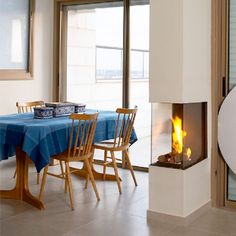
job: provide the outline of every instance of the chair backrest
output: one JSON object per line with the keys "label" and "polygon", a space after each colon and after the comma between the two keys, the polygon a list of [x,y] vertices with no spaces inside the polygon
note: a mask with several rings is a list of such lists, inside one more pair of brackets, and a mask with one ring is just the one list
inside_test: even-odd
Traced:
{"label": "chair backrest", "polygon": [[33,112],[33,108],[36,107],[40,107],[44,106],[44,101],[34,101],[32,102],[16,102],[16,106],[18,111],[18,113]]}
{"label": "chair backrest", "polygon": [[76,114],[74,113],[70,115],[70,119],[72,119],[72,127],[70,132],[70,136],[68,146],[68,158],[81,159],[86,156],[89,157],[92,155],[92,146],[96,127],[97,121],[98,113],[90,114]]}
{"label": "chair backrest", "polygon": [[116,111],[117,114],[118,112],[118,116],[116,126],[114,141],[114,148],[117,148],[126,145],[128,145],[130,140],[131,135],[135,119],[138,107],[136,105],[134,109],[122,108],[118,108]]}

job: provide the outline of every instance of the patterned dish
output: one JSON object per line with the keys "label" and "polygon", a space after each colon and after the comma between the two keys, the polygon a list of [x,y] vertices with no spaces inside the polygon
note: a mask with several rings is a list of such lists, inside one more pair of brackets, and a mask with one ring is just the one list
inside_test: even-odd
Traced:
{"label": "patterned dish", "polygon": [[86,104],[85,106],[85,104],[77,103],[79,104],[75,104],[75,113],[80,113],[85,111]]}
{"label": "patterned dish", "polygon": [[55,109],[48,107],[35,107],[34,110],[34,118],[37,119],[48,119],[53,118],[53,110]]}
{"label": "patterned dish", "polygon": [[65,101],[65,102],[62,103],[73,105],[75,106],[75,111],[73,112],[77,113],[81,113],[85,111],[86,104],[81,103],[77,103]]}
{"label": "patterned dish", "polygon": [[70,115],[70,114],[75,112],[75,105],[72,103],[64,103],[54,102],[52,103],[45,103],[45,106],[48,107],[52,108],[53,110],[53,116],[56,117],[66,116]]}

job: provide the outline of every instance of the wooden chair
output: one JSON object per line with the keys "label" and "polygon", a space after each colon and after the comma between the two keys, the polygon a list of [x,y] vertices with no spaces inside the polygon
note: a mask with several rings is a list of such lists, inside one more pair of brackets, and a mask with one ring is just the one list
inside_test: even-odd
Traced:
{"label": "wooden chair", "polygon": [[33,108],[36,107],[40,107],[44,106],[44,101],[35,101],[31,102],[26,102],[22,103],[20,102],[16,102],[16,106],[18,111],[18,113],[33,112]]}
{"label": "wooden chair", "polygon": [[[103,178],[105,181],[106,177],[106,167],[111,164],[114,168],[114,170],[118,187],[120,193],[121,195],[121,188],[120,179],[118,173],[117,162],[115,161],[123,161],[115,157],[115,152],[123,151],[125,159],[131,172],[135,185],[136,186],[137,186],[137,182],[134,173],[129,157],[128,149],[130,145],[130,140],[131,134],[137,111],[137,107],[136,107],[133,109],[118,108],[116,111],[118,115],[117,123],[116,124],[115,135],[113,140],[109,140],[103,141],[99,143],[95,143],[94,146],[95,149],[99,149],[104,151],[103,174]],[[106,155],[109,151],[111,156]],[[107,159],[111,159],[111,161],[107,161]]]}
{"label": "wooden chair", "polygon": [[60,178],[65,180],[65,186],[68,186],[69,192],[71,209],[74,210],[74,198],[72,188],[71,176],[72,170],[70,170],[69,165],[70,162],[83,161],[87,169],[87,178],[86,185],[89,178],[90,178],[94,191],[98,200],[100,200],[99,194],[97,190],[90,164],[91,164],[93,153],[92,145],[96,126],[97,122],[98,113],[93,114],[71,114],[69,119],[72,119],[72,126],[69,139],[68,146],[68,150],[58,155],[52,157],[52,158],[60,161],[65,163],[65,172],[62,174],[56,174],[48,172],[48,166],[45,167],[44,170],[39,197],[40,200],[42,200],[42,195],[44,190],[47,174],[55,177]]}
{"label": "wooden chair", "polygon": [[[18,113],[20,113],[33,112],[33,108],[36,107],[40,107],[44,106],[44,101],[34,101],[32,102],[16,102],[16,105]],[[38,174],[37,172],[37,184],[39,184],[40,176],[39,172]],[[15,179],[17,171],[15,170],[14,176],[13,176]]]}

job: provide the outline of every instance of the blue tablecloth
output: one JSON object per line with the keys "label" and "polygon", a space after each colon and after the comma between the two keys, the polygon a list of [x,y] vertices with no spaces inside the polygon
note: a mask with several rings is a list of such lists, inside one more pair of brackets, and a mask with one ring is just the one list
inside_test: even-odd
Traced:
{"label": "blue tablecloth", "polygon": [[[67,148],[71,123],[70,117],[64,117],[49,119],[33,119],[33,113],[25,113],[23,114],[16,114],[4,116],[0,116],[0,160],[3,160],[15,155],[15,150],[17,146],[20,146],[25,153],[31,158],[35,165],[38,172],[50,162],[50,157],[66,150]],[[114,136],[117,114],[111,111],[99,111],[98,121],[95,133],[94,142],[99,142],[103,140],[112,139]],[[130,144],[134,143],[137,139],[135,132],[134,130],[132,131]],[[88,110],[85,112],[95,112],[95,110]]]}

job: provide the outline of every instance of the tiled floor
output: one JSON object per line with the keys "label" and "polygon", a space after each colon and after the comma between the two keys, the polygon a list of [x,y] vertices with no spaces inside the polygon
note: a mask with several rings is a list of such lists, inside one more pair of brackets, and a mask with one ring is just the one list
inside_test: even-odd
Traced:
{"label": "tiled floor", "polygon": [[[163,236],[221,236],[226,235],[231,236],[236,235],[236,212],[213,209],[211,209],[191,222],[184,225],[180,225],[172,222],[166,222],[161,219],[154,223],[147,223],[146,214],[148,206],[148,173],[136,172],[136,174],[139,186],[135,188],[128,171],[124,170],[120,170],[120,174],[123,181],[123,191],[122,195],[118,195],[118,190],[115,182],[107,182],[97,181],[97,185],[101,196],[101,200],[98,204],[90,185],[86,192],[83,188],[84,184],[84,180],[73,176],[73,186],[75,197],[75,211],[70,210],[68,195],[64,194],[62,181],[49,176],[47,180],[45,192],[45,198],[46,210],[40,211],[29,205],[18,201],[10,200],[1,200],[0,205],[0,236],[21,236],[48,235],[52,236],[57,235],[69,236],[73,235],[88,236],[144,236],[148,235]],[[15,165],[14,160],[4,161],[0,163],[0,188],[11,188],[14,184],[13,176]],[[36,177],[34,169],[30,169],[30,184],[32,193],[38,194],[39,187],[36,184]]]}

